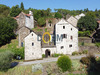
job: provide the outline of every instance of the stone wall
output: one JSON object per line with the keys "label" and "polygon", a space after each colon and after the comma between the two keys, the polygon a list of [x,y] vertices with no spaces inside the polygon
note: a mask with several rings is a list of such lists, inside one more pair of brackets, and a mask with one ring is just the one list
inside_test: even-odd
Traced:
{"label": "stone wall", "polygon": [[100,46],[99,48],[96,46],[80,46],[79,49],[81,51],[88,50],[90,52],[96,53],[100,53]]}
{"label": "stone wall", "polygon": [[80,44],[82,42],[87,43],[92,43],[92,38],[86,37],[79,37],[78,39]]}

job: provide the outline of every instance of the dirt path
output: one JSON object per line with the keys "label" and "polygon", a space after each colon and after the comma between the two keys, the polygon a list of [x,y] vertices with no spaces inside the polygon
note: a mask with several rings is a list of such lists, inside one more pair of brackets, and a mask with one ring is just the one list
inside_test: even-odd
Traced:
{"label": "dirt path", "polygon": [[[57,61],[58,57],[55,58],[51,57],[49,58],[44,58],[43,60],[39,60],[26,62],[19,62],[19,65],[26,65],[37,64],[41,63],[52,62]],[[80,59],[85,56],[87,55],[81,55],[79,56],[68,56],[72,59]],[[99,56],[100,58],[100,54],[95,54],[95,56]]]}

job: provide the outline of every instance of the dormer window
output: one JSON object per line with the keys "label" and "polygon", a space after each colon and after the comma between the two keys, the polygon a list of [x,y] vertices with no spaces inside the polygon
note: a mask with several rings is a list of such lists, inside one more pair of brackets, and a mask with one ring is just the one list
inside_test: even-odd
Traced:
{"label": "dormer window", "polygon": [[65,26],[63,26],[63,29],[65,29]]}

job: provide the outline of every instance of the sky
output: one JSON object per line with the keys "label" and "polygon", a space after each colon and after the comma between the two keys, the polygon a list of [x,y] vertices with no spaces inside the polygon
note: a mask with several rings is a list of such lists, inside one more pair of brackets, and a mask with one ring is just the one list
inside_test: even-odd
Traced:
{"label": "sky", "polygon": [[31,8],[36,9],[45,9],[50,8],[53,10],[51,11],[55,11],[52,9],[56,9],[54,8],[58,9],[59,8],[73,10],[79,10],[87,8],[90,10],[94,10],[97,9],[95,8],[100,9],[100,0],[0,0],[0,4],[2,4],[6,5],[10,7],[17,5],[20,5],[21,2],[25,3],[24,4],[24,8],[27,9],[31,7]]}

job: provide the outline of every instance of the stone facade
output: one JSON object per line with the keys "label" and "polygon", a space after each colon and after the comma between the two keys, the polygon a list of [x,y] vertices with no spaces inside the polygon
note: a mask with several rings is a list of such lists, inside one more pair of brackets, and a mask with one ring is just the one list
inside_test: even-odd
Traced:
{"label": "stone facade", "polygon": [[73,26],[77,27],[77,23],[78,21],[75,17],[71,16],[68,20],[67,18],[67,22],[71,23]]}
{"label": "stone facade", "polygon": [[17,30],[18,35],[19,47],[24,46],[23,43],[24,45],[24,38],[28,35],[30,34],[31,30],[28,28],[24,26],[20,28]]}
{"label": "stone facade", "polygon": [[[38,35],[33,32],[30,33],[25,39],[25,60],[39,59],[42,58],[42,54],[45,54],[47,58],[49,56],[50,56],[55,53],[60,54],[72,54],[72,52],[80,50],[78,48],[78,29],[69,23],[67,22],[63,19],[61,19],[57,24],[56,22],[55,29],[55,34],[52,36],[56,36],[53,41],[50,40],[50,42],[52,42],[56,43],[53,45],[49,45],[51,43],[46,43],[47,45],[45,46],[43,46],[41,42],[44,42],[41,40],[42,41],[38,41],[37,37],[39,37]],[[57,41],[57,37],[59,39],[62,39],[58,37],[62,37],[60,36],[63,35],[62,41],[58,40]],[[41,36],[40,40],[42,38]]]}
{"label": "stone facade", "polygon": [[79,43],[83,43],[81,42],[88,43],[92,43],[92,38],[86,37],[82,38],[84,37],[79,37],[78,39]]}
{"label": "stone facade", "polygon": [[56,36],[59,35],[59,36],[63,35],[63,40],[62,41],[56,40],[56,43],[57,53],[59,53],[62,54],[60,53],[67,54],[72,54],[72,52],[77,51],[78,51],[78,29],[74,27],[74,26],[67,22],[63,19],[61,21],[56,24]]}
{"label": "stone facade", "polygon": [[33,32],[32,32],[26,37],[25,38],[25,60],[30,60],[37,59],[41,59],[42,57],[41,43],[41,41],[38,41],[37,38],[38,36]]}
{"label": "stone facade", "polygon": [[29,13],[30,14],[26,14],[22,12],[17,16],[13,18],[16,19],[18,24],[18,27],[16,31],[16,34],[18,34],[19,40],[18,39],[19,43],[19,47],[23,46],[24,42],[24,38],[28,35],[29,35],[32,30],[30,29],[34,28],[34,21],[33,14],[30,10]]}

